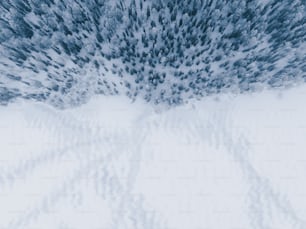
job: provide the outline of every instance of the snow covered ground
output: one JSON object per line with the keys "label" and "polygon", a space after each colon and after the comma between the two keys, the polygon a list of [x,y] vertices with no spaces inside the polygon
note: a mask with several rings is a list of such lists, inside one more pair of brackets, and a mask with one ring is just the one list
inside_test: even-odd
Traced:
{"label": "snow covered ground", "polygon": [[0,229],[39,229],[211,229],[246,229],[250,228],[277,229],[306,228],[306,105],[306,87],[302,86],[282,92],[272,91],[246,95],[231,95],[213,96],[165,111],[156,111],[152,106],[140,101],[132,103],[126,97],[95,97],[87,104],[80,107],[61,111],[44,104],[25,101],[18,101],[0,109]]}

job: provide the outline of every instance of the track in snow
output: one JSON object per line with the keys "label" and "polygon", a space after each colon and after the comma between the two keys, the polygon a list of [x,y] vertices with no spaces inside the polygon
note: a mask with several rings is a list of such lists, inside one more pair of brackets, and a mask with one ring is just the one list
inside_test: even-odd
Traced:
{"label": "track in snow", "polygon": [[305,196],[306,190],[303,185],[305,156],[303,155],[305,130],[306,124],[304,118],[306,111],[302,105],[306,87],[301,87],[283,93],[282,98],[275,93],[268,92],[247,96],[222,96],[217,99],[212,97],[170,110],[155,111],[149,106],[139,102],[131,104],[123,97],[104,98],[98,97],[87,104],[70,110],[60,111],[40,103],[28,103],[20,101],[1,109],[1,169],[0,186],[1,190],[0,225],[5,228],[134,228],[305,228]]}

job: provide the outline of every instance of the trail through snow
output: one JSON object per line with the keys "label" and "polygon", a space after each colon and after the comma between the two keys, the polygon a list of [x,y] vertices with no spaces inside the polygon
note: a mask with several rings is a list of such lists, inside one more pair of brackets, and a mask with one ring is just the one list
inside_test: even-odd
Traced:
{"label": "trail through snow", "polygon": [[306,97],[306,86],[282,92],[265,92],[248,95],[224,95],[216,97],[210,97],[165,111],[155,111],[153,107],[139,101],[132,103],[125,97],[94,97],[89,103],[77,108],[62,110],[58,110],[42,103],[32,103],[28,101],[18,101],[0,109],[0,228],[14,229],[20,228],[103,229],[145,229],[174,228],[178,229],[263,228],[306,228],[306,186],[304,181],[306,177],[306,108],[304,104]]}

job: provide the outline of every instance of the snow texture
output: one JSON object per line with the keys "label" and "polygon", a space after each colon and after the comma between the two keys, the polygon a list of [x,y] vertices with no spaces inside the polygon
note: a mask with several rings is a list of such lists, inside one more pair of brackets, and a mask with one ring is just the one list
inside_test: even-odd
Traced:
{"label": "snow texture", "polygon": [[224,229],[306,229],[306,142],[306,106],[306,0],[73,0],[0,0],[0,229]]}
{"label": "snow texture", "polygon": [[192,101],[186,105],[167,110],[154,110],[151,105],[139,101],[132,104],[126,97],[114,96],[110,97],[100,96],[92,98],[87,104],[69,110],[59,110],[40,102],[18,101],[0,109],[0,143],[1,147],[0,160],[0,228],[11,229],[23,228],[82,229],[169,229],[218,229],[222,228],[235,229],[249,228],[264,229],[268,228],[293,229],[306,229],[306,168],[305,164],[306,108],[304,104],[306,97],[306,86],[285,91],[270,91],[249,95],[233,95],[211,96],[199,101]]}

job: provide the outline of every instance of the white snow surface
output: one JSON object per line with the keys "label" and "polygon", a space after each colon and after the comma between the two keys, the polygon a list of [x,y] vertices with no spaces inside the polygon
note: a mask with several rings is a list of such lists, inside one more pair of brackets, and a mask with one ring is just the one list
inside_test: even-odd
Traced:
{"label": "white snow surface", "polygon": [[18,101],[0,109],[0,229],[9,229],[177,229],[246,229],[251,228],[276,229],[306,228],[306,86],[301,86],[289,90],[281,91],[265,91],[260,93],[245,95],[223,95],[210,97],[168,110],[155,110],[152,106],[140,101],[132,103],[126,97],[94,97],[89,103],[73,109],[59,110],[42,103],[25,101]]}

